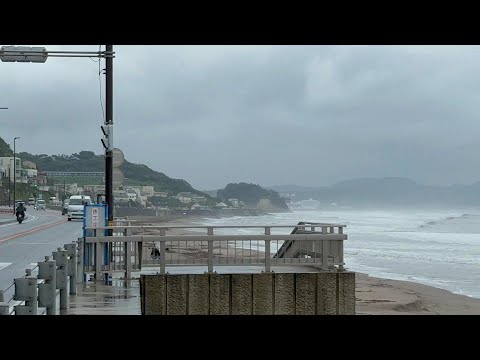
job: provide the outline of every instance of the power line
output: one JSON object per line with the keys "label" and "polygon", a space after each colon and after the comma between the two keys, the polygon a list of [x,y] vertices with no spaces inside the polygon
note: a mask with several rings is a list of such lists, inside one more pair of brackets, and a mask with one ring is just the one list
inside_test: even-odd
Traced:
{"label": "power line", "polygon": [[[101,105],[103,122],[105,123],[105,114],[102,97],[102,93],[101,74],[101,68],[100,61],[101,59],[99,58],[97,62],[98,62],[98,73],[99,85],[99,89],[100,103]],[[99,45],[99,53],[101,50],[101,45]]]}

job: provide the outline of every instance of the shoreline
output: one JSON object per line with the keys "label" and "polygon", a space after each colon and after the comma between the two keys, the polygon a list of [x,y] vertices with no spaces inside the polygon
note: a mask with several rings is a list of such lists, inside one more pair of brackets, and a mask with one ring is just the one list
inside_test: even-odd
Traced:
{"label": "shoreline", "polygon": [[357,315],[472,315],[480,315],[480,299],[454,293],[448,290],[443,289],[410,281],[396,280],[372,277],[367,274],[356,272],[356,311]]}
{"label": "shoreline", "polygon": [[[480,315],[480,299],[454,293],[448,290],[415,282],[372,277],[366,273],[355,272],[356,276],[356,315]],[[143,221],[139,219],[134,222],[147,225],[170,226],[187,226],[185,218],[170,219],[149,217]],[[198,230],[188,229],[174,229],[169,232],[176,235],[198,234]]]}

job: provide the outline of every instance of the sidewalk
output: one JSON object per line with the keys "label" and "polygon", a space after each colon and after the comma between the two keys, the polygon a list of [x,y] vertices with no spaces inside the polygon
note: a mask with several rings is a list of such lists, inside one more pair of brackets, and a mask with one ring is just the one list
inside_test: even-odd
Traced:
{"label": "sidewalk", "polygon": [[105,285],[101,282],[90,282],[83,286],[81,285],[77,286],[77,295],[69,295],[69,309],[60,311],[60,315],[141,315],[139,280],[135,279],[126,282],[122,280],[116,280],[112,281],[112,285]]}

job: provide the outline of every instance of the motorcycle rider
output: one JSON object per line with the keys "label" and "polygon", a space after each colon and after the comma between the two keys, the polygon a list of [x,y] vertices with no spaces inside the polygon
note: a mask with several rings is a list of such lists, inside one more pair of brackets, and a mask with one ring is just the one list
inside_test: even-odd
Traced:
{"label": "motorcycle rider", "polygon": [[18,217],[20,215],[23,217],[25,217],[25,213],[26,209],[23,202],[19,203],[19,204],[16,209],[16,216]]}

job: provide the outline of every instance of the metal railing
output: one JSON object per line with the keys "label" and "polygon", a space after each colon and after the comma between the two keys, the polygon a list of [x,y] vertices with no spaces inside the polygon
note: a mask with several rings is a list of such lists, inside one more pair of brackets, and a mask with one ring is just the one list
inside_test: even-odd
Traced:
{"label": "metal railing", "polygon": [[[315,264],[323,270],[336,269],[342,270],[344,265],[343,250],[343,242],[348,236],[342,232],[345,225],[320,223],[300,223],[296,225],[256,225],[190,226],[116,226],[85,229],[94,231],[94,236],[90,237],[80,238],[83,263],[82,267],[85,274],[94,274],[98,279],[104,273],[124,272],[126,278],[130,278],[132,271],[138,271],[147,267],[159,267],[160,273],[166,273],[166,266],[183,266],[202,265],[207,267],[208,272],[213,272],[215,266],[262,265],[268,273],[272,266],[303,264]],[[215,234],[215,230],[224,229],[252,229],[263,228],[262,234],[244,235]],[[194,230],[205,229],[206,233],[179,235],[168,235],[169,230]],[[294,229],[290,234],[272,234],[272,229]],[[115,236],[103,236],[104,231],[112,229]]]}
{"label": "metal railing", "polygon": [[65,244],[63,248],[59,248],[49,256],[45,256],[45,262],[38,262],[36,267],[25,269],[26,273],[23,277],[15,278],[12,284],[5,289],[0,291],[0,315],[56,315],[58,307],[63,310],[68,308],[68,295],[74,295],[78,292],[76,288],[78,279],[77,275],[79,262],[78,253],[78,242],[74,241],[73,243]]}

